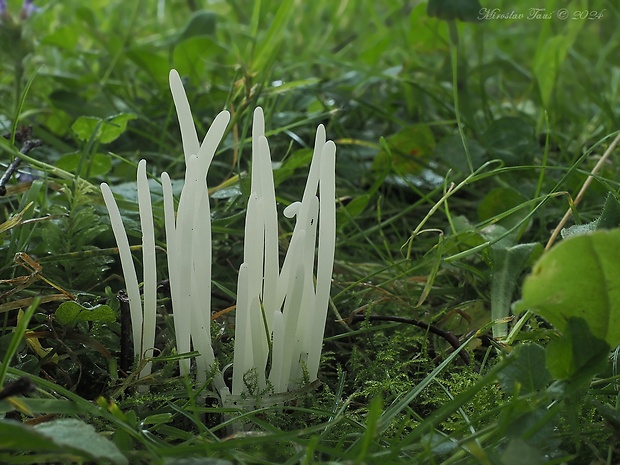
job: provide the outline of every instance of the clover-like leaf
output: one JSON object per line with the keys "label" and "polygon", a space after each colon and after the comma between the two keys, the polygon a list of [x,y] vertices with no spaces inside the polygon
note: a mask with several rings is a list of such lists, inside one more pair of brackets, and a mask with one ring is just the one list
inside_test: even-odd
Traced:
{"label": "clover-like leaf", "polygon": [[55,312],[55,318],[58,323],[65,326],[72,326],[82,321],[114,322],[116,318],[114,311],[112,308],[106,305],[99,305],[92,308],[86,308],[73,301],[68,301],[62,303]]}

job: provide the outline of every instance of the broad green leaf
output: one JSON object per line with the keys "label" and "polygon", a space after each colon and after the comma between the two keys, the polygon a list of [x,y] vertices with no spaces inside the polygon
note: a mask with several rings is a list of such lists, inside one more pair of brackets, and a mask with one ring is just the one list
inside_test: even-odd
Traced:
{"label": "broad green leaf", "polygon": [[129,461],[112,442],[96,432],[92,426],[80,420],[74,419],[56,419],[33,427],[11,421],[0,421],[0,450],[6,451],[31,452],[49,451],[59,453],[69,453],[79,457],[86,461],[104,461],[118,465],[127,465]]}
{"label": "broad green leaf", "polygon": [[81,173],[77,173],[82,157],[82,153],[70,153],[63,156],[54,164],[59,168],[83,177],[101,176],[106,174],[112,169],[112,163],[111,156],[103,153],[97,153],[88,155],[88,159],[82,163]]}
{"label": "broad green leaf", "polygon": [[115,464],[124,465],[130,463],[127,459],[120,451],[114,443],[97,433],[94,427],[80,420],[68,418],[70,419],[60,419],[54,420],[35,426],[35,430],[41,435],[50,439],[60,446],[64,447],[68,447],[81,452],[87,457],[91,457],[96,460],[108,460]]}
{"label": "broad green leaf", "polygon": [[153,46],[143,46],[141,47],[137,47],[127,52],[127,57],[132,61],[148,75],[151,80],[159,84],[162,88],[166,88],[168,85],[168,76],[170,68],[169,60],[166,54],[153,50]]}
{"label": "broad green leaf", "polygon": [[95,139],[97,139],[99,135],[100,131],[100,127],[103,121],[99,118],[91,116],[81,116],[75,121],[71,127],[74,132],[79,139],[83,141],[89,141],[93,135],[93,133],[97,132],[94,136]]}
{"label": "broad green leaf", "polygon": [[544,389],[552,380],[551,376],[545,365],[545,349],[537,344],[525,344],[517,346],[509,355],[517,360],[498,373],[498,378],[503,390],[512,395],[516,391],[522,394],[526,394]]}
{"label": "broad green leaf", "polygon": [[549,411],[543,407],[536,408],[529,402],[522,398],[512,400],[509,408],[502,409],[499,414],[498,423],[501,425],[507,439],[517,439],[528,438],[527,443],[531,446],[546,445],[551,441],[555,431],[557,422],[556,414],[549,418]]}
{"label": "broad green leaf", "polygon": [[105,144],[112,142],[125,132],[128,122],[137,118],[136,114],[126,113],[122,113],[106,119],[101,127],[100,141]]}
{"label": "broad green leaf", "polygon": [[515,438],[510,440],[507,446],[501,456],[501,461],[502,465],[521,465],[525,463],[529,465],[536,465],[546,463],[545,456],[541,450],[530,445],[521,439]]}
{"label": "broad green leaf", "polygon": [[[418,52],[431,53],[445,48],[448,39],[448,33],[447,29],[443,23],[428,16],[427,7],[424,3],[420,3],[413,7],[409,16],[409,21],[407,31],[407,42],[413,51]],[[416,53],[411,56],[416,56]]]}
{"label": "broad green leaf", "polygon": [[75,13],[77,18],[81,19],[85,26],[89,29],[96,30],[97,26],[97,21],[95,17],[95,13],[92,7],[86,6],[80,6],[76,8]]}
{"label": "broad green leaf", "polygon": [[585,319],[572,317],[568,320],[568,324],[562,336],[552,340],[547,347],[547,367],[554,378],[561,380],[571,379],[577,382],[589,380],[597,373],[604,369],[610,349],[609,345],[604,341],[592,335]]}
{"label": "broad green leaf", "polygon": [[[469,168],[466,154],[461,137],[457,134],[452,134],[442,138],[438,143],[435,150],[435,154],[452,168],[464,173],[469,173]],[[474,169],[478,168],[486,161],[487,157],[485,153],[485,149],[474,139],[466,139],[466,142]]]}
{"label": "broad green leaf", "polygon": [[71,124],[72,119],[65,111],[56,108],[50,107],[50,111],[44,116],[45,125],[48,130],[52,131],[55,135],[64,137],[67,133]]}
{"label": "broad green leaf", "polygon": [[33,452],[36,451],[57,451],[61,449],[52,439],[42,435],[32,428],[17,422],[9,420],[0,420],[0,450],[25,451]]}
{"label": "broad green leaf", "polygon": [[601,215],[597,220],[597,229],[611,229],[620,227],[620,203],[616,197],[610,193],[607,197]]}
{"label": "broad green leaf", "polygon": [[546,319],[561,332],[566,332],[569,318],[574,317],[585,319],[594,337],[604,340],[611,346],[620,345],[620,230],[599,230],[591,234],[572,237],[561,242],[542,257],[534,267],[532,272],[524,281],[521,300],[514,305],[515,312],[521,312],[529,309]]}
{"label": "broad green leaf", "polygon": [[207,10],[200,10],[193,13],[177,38],[177,43],[187,39],[198,36],[214,35],[217,23],[217,16],[214,12]]}
{"label": "broad green leaf", "polygon": [[[542,252],[542,246],[537,243],[515,244],[515,236],[506,234],[508,230],[499,224],[493,224],[481,230],[481,235],[487,240],[496,241],[491,247],[488,254],[492,270],[491,291],[491,316],[493,321],[509,317],[513,294],[517,284],[521,282],[521,276],[524,271]],[[493,330],[493,338],[504,337],[508,334],[508,322],[494,323]]]}
{"label": "broad green leaf", "polygon": [[500,159],[508,165],[515,165],[522,164],[533,158],[533,157],[540,149],[535,139],[535,130],[533,126],[520,117],[507,116],[495,120],[491,123],[484,133],[482,138],[489,152],[490,157]]}
{"label": "broad green leaf", "polygon": [[80,140],[87,141],[94,137],[96,139],[105,144],[116,140],[126,129],[128,121],[136,119],[136,115],[127,113],[122,113],[104,120],[100,118],[91,116],[80,116],[71,127]]}
{"label": "broad green leaf", "polygon": [[114,311],[108,305],[101,305],[91,308],[84,307],[73,301],[68,301],[62,303],[55,312],[55,318],[58,323],[65,326],[72,326],[81,321],[114,322],[116,318]]}
{"label": "broad green leaf", "polygon": [[64,25],[55,29],[54,31],[47,35],[42,39],[42,43],[62,48],[73,51],[77,47],[79,34],[78,29],[72,25]]}
{"label": "broad green leaf", "polygon": [[219,57],[225,50],[210,37],[206,36],[194,36],[180,42],[174,47],[172,60],[174,68],[178,71],[181,76],[188,76],[192,79],[192,83],[197,86],[200,84],[205,67],[205,61],[207,56],[210,61],[217,61]]}
{"label": "broad green leaf", "polygon": [[132,113],[119,113],[119,114],[105,120],[103,125],[101,125],[101,135],[99,139],[103,144],[108,144],[118,139],[120,135],[124,133],[127,128],[127,124],[128,122],[137,118],[137,116]]}
{"label": "broad green leaf", "polygon": [[384,149],[376,155],[372,168],[381,172],[391,165],[399,174],[407,174],[418,173],[424,166],[426,160],[434,153],[435,145],[435,140],[433,134],[428,125],[415,125],[403,128],[391,136],[387,138],[387,144],[389,148],[389,153]]}
{"label": "broad green leaf", "polygon": [[[530,243],[520,244],[510,247],[503,246],[499,243],[492,247],[490,254],[492,263],[491,304],[491,318],[496,320],[510,316],[510,308],[514,291],[526,267],[534,254],[542,252],[542,246],[537,243]],[[493,337],[506,337],[509,323],[498,323],[493,326]]]}

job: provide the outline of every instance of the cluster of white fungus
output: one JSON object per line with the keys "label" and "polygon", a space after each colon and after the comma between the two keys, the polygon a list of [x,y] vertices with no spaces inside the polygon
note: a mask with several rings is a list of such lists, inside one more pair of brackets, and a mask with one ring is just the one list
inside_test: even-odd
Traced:
{"label": "cluster of white fungus", "polygon": [[[331,283],[335,243],[335,143],[326,140],[324,126],[318,126],[310,170],[302,199],[286,208],[284,214],[289,218],[296,217],[294,230],[282,267],[279,262],[278,219],[270,152],[265,134],[262,108],[257,108],[253,114],[251,194],[249,199],[245,226],[244,259],[239,269],[236,310],[232,392],[228,388],[220,371],[215,372],[213,386],[225,403],[228,396],[238,397],[248,393],[244,375],[254,371],[258,389],[280,393],[297,389],[304,378],[311,382],[317,379]],[[197,382],[205,382],[208,373],[212,374],[215,361],[210,335],[212,254],[211,237],[211,220],[207,180],[207,173],[230,119],[229,112],[221,111],[200,144],[188,101],[179,74],[173,69],[170,73],[170,85],[179,120],[186,163],[185,180],[175,216],[171,179],[166,172],[161,175],[163,195],[169,278],[178,353],[200,352],[196,359]],[[155,343],[156,289],[155,241],[150,193],[146,173],[146,160],[141,160],[138,165],[137,183],[140,220],[142,233],[143,275],[143,299],[140,294],[137,276],[119,209],[108,185],[102,182],[101,187],[118,247],[128,295],[133,331],[134,348],[141,377],[151,374],[151,363],[141,363],[149,358]],[[181,375],[190,374],[190,359],[179,361]]]}

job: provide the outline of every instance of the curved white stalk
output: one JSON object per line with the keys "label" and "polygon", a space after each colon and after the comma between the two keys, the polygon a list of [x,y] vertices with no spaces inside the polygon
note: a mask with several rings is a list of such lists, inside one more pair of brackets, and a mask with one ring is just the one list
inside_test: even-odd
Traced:
{"label": "curved white stalk", "polygon": [[[293,214],[298,216],[294,228],[293,236],[297,230],[305,227],[308,221],[309,210],[312,199],[316,197],[317,188],[319,184],[321,155],[326,139],[325,129],[323,125],[318,125],[317,130],[313,154],[308,177],[301,202],[296,202],[290,205],[285,211],[285,215],[291,219]],[[277,286],[276,306],[281,306],[283,302],[286,289],[286,280],[291,272],[291,265],[289,255],[287,252],[281,271]]]}
{"label": "curved white stalk", "polygon": [[[285,385],[281,392],[285,392],[289,387],[293,387],[293,375],[298,372],[299,361],[301,344],[299,338],[300,322],[304,319],[300,317],[303,306],[303,300],[305,297],[305,283],[308,273],[306,263],[300,262],[297,267],[296,274],[292,277],[293,283],[289,294],[288,292],[284,307],[285,331],[285,343],[286,351],[283,370]],[[304,235],[302,234],[300,241],[300,247],[303,247]]]}
{"label": "curved white stalk", "polygon": [[[147,351],[152,353],[155,343],[156,311],[157,299],[157,283],[154,227],[150,191],[146,171],[146,160],[142,159],[138,164],[137,177],[137,183],[139,212],[142,234],[143,278],[143,318],[140,359],[146,356]],[[144,376],[151,373],[152,362],[148,362],[140,374]]]}
{"label": "curved white stalk", "polygon": [[275,392],[284,392],[286,388],[283,381],[283,377],[284,355],[286,350],[285,341],[285,326],[283,314],[278,310],[274,312],[273,323],[272,365],[269,378],[270,383],[273,385]]}
{"label": "curved white stalk", "polygon": [[247,263],[243,263],[240,267],[239,272],[238,279],[235,332],[234,357],[233,362],[232,395],[239,395],[244,391],[243,374],[252,368],[251,344],[250,319],[250,301],[248,280],[249,272]]}
{"label": "curved white stalk", "polygon": [[[211,241],[209,200],[206,192],[195,192],[199,199],[199,204],[194,210],[194,218],[191,242],[193,246],[192,255],[190,259],[192,295],[193,300],[191,309],[192,317],[191,337],[194,349],[199,351],[200,355],[196,357],[197,371],[197,382],[202,383],[206,381],[206,374],[215,361],[211,344],[210,324],[211,294]],[[197,187],[198,191],[206,191],[206,185],[203,180],[199,178]]]}
{"label": "curved white stalk", "polygon": [[275,191],[269,146],[267,140],[264,136],[260,136],[258,141],[259,159],[259,171],[261,187],[261,196],[263,200],[264,242],[264,265],[262,289],[262,297],[266,315],[267,327],[270,328],[273,313],[276,309],[276,293],[279,270],[278,241],[278,224]]}
{"label": "curved white stalk", "polygon": [[[183,305],[187,305],[186,300],[182,295],[179,265],[180,249],[175,217],[173,195],[171,182],[168,174],[165,171],[161,176],[163,193],[166,237],[167,245],[167,257],[170,289],[173,311],[173,318],[175,329],[175,334],[177,353],[185,353],[191,351],[190,340],[191,321],[189,310]],[[190,361],[186,359],[179,361],[181,374],[188,374],[190,367]]]}
{"label": "curved white stalk", "polygon": [[319,199],[314,195],[310,197],[309,206],[306,219],[305,230],[305,235],[303,255],[303,261],[306,267],[306,274],[304,280],[304,297],[300,309],[299,322],[297,328],[297,337],[298,345],[296,349],[299,357],[299,362],[295,370],[291,374],[291,380],[295,381],[303,378],[302,366],[301,363],[307,364],[311,343],[310,338],[312,333],[309,329],[313,327],[315,315],[315,304],[316,298],[314,280],[314,269],[316,249],[316,242],[319,207]]}
{"label": "curved white stalk", "polygon": [[169,74],[169,83],[175,106],[177,111],[177,115],[181,132],[183,146],[186,163],[191,155],[197,155],[200,147],[198,138],[189,103],[180,77],[177,71],[172,69]]}
{"label": "curved white stalk", "polygon": [[[306,265],[303,260],[305,240],[305,230],[298,230],[292,238],[287,255],[291,256],[291,264],[294,274],[287,276],[286,283],[287,287],[283,311],[277,309],[274,313],[274,318],[279,318],[278,314],[282,314],[284,330],[280,335],[274,331],[273,340],[273,346],[272,365],[269,378],[276,392],[286,392],[289,381],[294,354],[299,354],[299,345],[296,340],[301,305],[304,286],[304,277]],[[284,351],[281,355],[280,350]]]}
{"label": "curved white stalk", "polygon": [[[283,317],[284,331],[280,336],[274,332],[274,355],[272,359],[272,367],[269,378],[274,387],[275,392],[287,392],[293,365],[297,360],[299,352],[295,350],[298,346],[296,339],[297,333],[297,325],[303,294],[304,274],[305,272],[303,263],[300,262],[296,268],[295,274],[289,278],[287,295],[284,305]],[[279,319],[279,311],[276,311],[274,318]],[[278,335],[282,338],[282,342],[278,341]]]}
{"label": "curved white stalk", "polygon": [[110,218],[111,224],[117,245],[119,250],[119,254],[129,301],[133,340],[134,356],[138,361],[142,350],[141,346],[143,317],[142,314],[142,306],[136,272],[131,253],[129,243],[119,210],[110,188],[107,183],[102,183],[100,187]]}
{"label": "curved white stalk", "polygon": [[[170,277],[170,286],[176,288],[179,302],[173,309],[177,342],[177,349],[179,353],[186,353],[191,350],[190,339],[192,320],[192,307],[194,303],[192,282],[193,266],[193,254],[192,239],[194,200],[198,182],[197,176],[198,160],[197,155],[193,155],[188,158],[185,183],[180,198],[177,216],[176,237],[178,244],[178,254],[168,259],[176,261],[175,268],[178,274]],[[185,375],[189,374],[189,360],[185,359],[180,361],[181,374]]]}
{"label": "curved white stalk", "polygon": [[[193,248],[191,260],[193,268],[192,279],[193,295],[191,336],[194,347],[201,354],[196,358],[197,368],[197,381],[203,384],[206,380],[206,376],[215,363],[215,359],[211,339],[211,299],[212,251],[211,218],[207,183],[206,178],[208,169],[216,149],[222,137],[229,119],[229,112],[222,112],[218,117],[207,134],[198,155],[198,176],[195,195],[195,207],[193,221],[192,242]],[[227,389],[221,373],[215,373],[213,383],[218,392],[223,391]],[[209,139],[216,137],[217,141]],[[206,145],[208,149],[202,149]]]}
{"label": "curved white stalk", "polygon": [[206,134],[204,139],[198,150],[197,155],[200,162],[199,168],[201,173],[204,173],[205,178],[216,151],[223,137],[230,119],[230,114],[228,111],[224,110],[217,115]]}
{"label": "curved white stalk", "polygon": [[265,135],[264,122],[264,115],[261,107],[257,107],[254,111],[253,115],[252,138],[252,159],[251,161],[252,165],[251,176],[251,188],[253,192],[262,192],[260,181],[261,181],[260,170],[254,168],[258,162],[259,150],[259,139]]}
{"label": "curved white stalk", "polygon": [[269,336],[267,336],[263,314],[264,309],[261,306],[258,296],[254,296],[250,302],[250,307],[249,311],[250,315],[251,346],[251,351],[253,355],[253,362],[251,368],[256,368],[258,379],[258,388],[262,390],[266,388],[266,367],[269,354],[269,346],[266,342]]}
{"label": "curved white stalk", "polygon": [[336,145],[331,141],[327,141],[321,153],[320,178],[319,186],[320,190],[319,227],[317,274],[315,311],[311,331],[308,361],[308,370],[310,381],[317,379],[320,357],[329,301],[335,249],[336,214],[335,203],[335,161]]}
{"label": "curved white stalk", "polygon": [[308,176],[302,199],[302,202],[309,197],[316,196],[317,188],[319,184],[320,173],[321,155],[324,146],[326,142],[326,134],[324,125],[320,124],[317,128],[313,153]]}

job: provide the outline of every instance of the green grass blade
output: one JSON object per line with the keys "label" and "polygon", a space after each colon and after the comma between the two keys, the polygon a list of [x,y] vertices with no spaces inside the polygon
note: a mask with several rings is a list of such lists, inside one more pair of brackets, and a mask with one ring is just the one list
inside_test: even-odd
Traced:
{"label": "green grass blade", "polygon": [[8,371],[10,363],[17,350],[17,349],[23,338],[23,337],[27,330],[29,322],[40,302],[40,297],[35,297],[33,301],[21,318],[20,318],[5,354],[0,367],[0,386],[4,385],[4,380]]}

